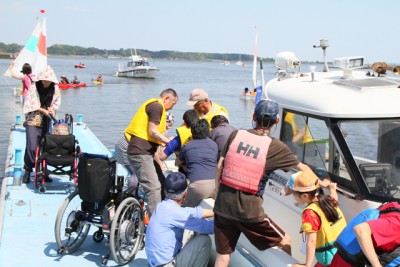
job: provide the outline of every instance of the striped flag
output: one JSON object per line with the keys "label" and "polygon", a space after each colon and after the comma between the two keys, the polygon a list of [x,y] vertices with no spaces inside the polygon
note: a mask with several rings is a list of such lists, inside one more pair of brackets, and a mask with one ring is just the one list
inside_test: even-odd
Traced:
{"label": "striped flag", "polygon": [[[20,72],[24,63],[29,63],[33,68],[32,64],[33,66],[35,59],[35,55],[37,48],[41,31],[41,25],[38,21],[30,37],[24,47],[18,55],[14,62],[14,65],[13,70],[16,74],[16,72]],[[5,73],[6,76],[11,76],[10,70],[8,68]]]}

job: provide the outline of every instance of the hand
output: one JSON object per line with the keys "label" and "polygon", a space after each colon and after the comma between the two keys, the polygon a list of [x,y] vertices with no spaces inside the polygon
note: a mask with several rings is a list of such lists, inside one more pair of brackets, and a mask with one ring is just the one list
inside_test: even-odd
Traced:
{"label": "hand", "polygon": [[332,182],[330,181],[332,180],[325,178],[327,179],[321,180],[319,180],[319,184],[321,187],[328,188]]}
{"label": "hand", "polygon": [[52,106],[47,109],[49,114],[50,112],[53,116],[54,114],[54,108]]}

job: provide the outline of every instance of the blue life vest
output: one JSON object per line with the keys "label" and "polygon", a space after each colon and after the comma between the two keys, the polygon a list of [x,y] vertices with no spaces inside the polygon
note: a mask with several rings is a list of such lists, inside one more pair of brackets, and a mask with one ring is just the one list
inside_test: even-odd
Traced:
{"label": "blue life vest", "polygon": [[[390,212],[400,212],[400,209],[390,207],[386,209],[384,204],[378,209],[367,209],[363,211],[352,219],[338,237],[334,245],[339,249],[337,251],[344,260],[354,266],[363,266],[367,260],[357,240],[356,234],[353,229],[357,225],[367,221],[372,220],[378,219],[380,215]],[[400,249],[396,249],[389,253],[385,253],[381,255],[378,254],[380,258],[385,254],[385,257],[391,259],[391,261],[386,261],[388,267],[395,266],[399,266],[400,258]]]}

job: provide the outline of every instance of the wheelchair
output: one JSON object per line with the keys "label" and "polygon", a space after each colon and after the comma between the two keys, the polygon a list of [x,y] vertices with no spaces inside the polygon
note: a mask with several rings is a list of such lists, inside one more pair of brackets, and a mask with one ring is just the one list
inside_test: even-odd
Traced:
{"label": "wheelchair", "polygon": [[106,235],[109,241],[110,253],[102,257],[102,264],[106,265],[110,255],[118,265],[124,265],[131,261],[135,256],[138,250],[143,248],[144,230],[144,203],[142,199],[135,197],[135,193],[131,190],[124,190],[124,176],[116,176],[116,159],[103,156],[84,153],[79,157],[78,172],[78,178],[77,189],[65,199],[59,209],[55,224],[55,236],[59,254],[70,254],[78,250],[84,241],[88,234],[91,226],[98,227],[92,236],[94,242],[101,242]]}
{"label": "wheelchair", "polygon": [[78,141],[72,133],[72,116],[69,114],[65,114],[65,123],[60,121],[56,121],[54,117],[51,118],[56,122],[54,128],[57,127],[56,123],[61,123],[57,126],[62,126],[65,127],[65,131],[61,134],[57,133],[58,134],[47,133],[39,141],[36,149],[35,162],[34,187],[38,189],[40,193],[45,193],[46,189],[45,182],[52,175],[68,175],[70,180],[73,180],[75,185],[77,178],[77,158],[80,152],[79,143]]}

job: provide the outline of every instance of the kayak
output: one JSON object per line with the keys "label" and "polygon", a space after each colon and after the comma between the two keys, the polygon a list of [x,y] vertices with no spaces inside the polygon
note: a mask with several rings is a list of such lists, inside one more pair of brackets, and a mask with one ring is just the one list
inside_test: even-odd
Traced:
{"label": "kayak", "polygon": [[74,64],[75,68],[86,68],[85,64],[75,64],[75,66]]}
{"label": "kayak", "polygon": [[93,81],[92,80],[93,84],[98,85],[103,85],[103,82],[94,80]]}
{"label": "kayak", "polygon": [[71,88],[86,87],[86,83],[79,83],[77,84],[58,84],[59,88],[63,90]]}

